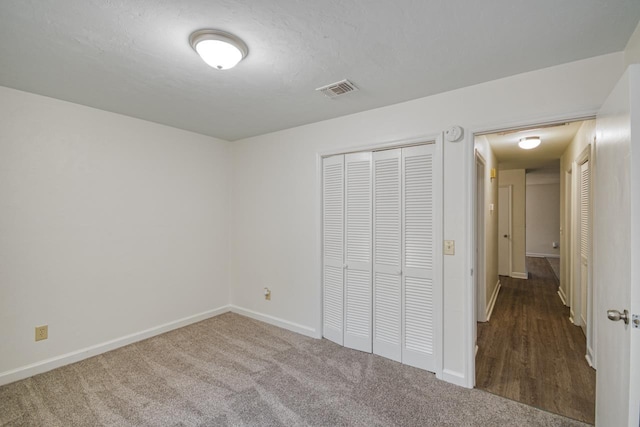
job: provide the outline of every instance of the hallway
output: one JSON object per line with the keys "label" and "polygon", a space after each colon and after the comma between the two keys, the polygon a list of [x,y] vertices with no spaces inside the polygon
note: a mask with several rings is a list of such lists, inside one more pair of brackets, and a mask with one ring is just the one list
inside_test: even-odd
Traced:
{"label": "hallway", "polygon": [[557,293],[558,282],[546,258],[526,258],[530,279],[524,280],[501,276],[501,288],[492,317],[488,323],[478,323],[478,350],[476,361],[477,388],[549,411],[593,424],[595,419],[595,370],[589,367],[585,359],[586,341],[581,329],[569,322],[569,308],[563,305]]}

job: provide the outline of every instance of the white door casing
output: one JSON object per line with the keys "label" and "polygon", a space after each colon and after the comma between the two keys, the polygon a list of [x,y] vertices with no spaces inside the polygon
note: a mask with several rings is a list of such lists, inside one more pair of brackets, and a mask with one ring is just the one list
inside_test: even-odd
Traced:
{"label": "white door casing", "polygon": [[[485,198],[485,185],[486,163],[480,153],[476,152],[475,164],[476,168],[476,189],[475,196],[476,200],[475,207],[475,212],[476,216],[475,221],[476,225],[475,246],[476,255],[474,271],[476,272],[474,276],[476,295],[476,303],[475,307],[477,312],[475,316],[479,322],[487,322],[486,279],[485,269],[486,257],[485,252],[486,248],[485,237],[485,213],[486,209]],[[474,329],[474,341],[477,345],[477,328]]]}
{"label": "white door casing", "polygon": [[511,276],[512,270],[512,187],[510,184],[509,186],[500,186],[498,194],[498,265],[498,274],[504,276]]}
{"label": "white door casing", "polygon": [[613,309],[621,311],[626,309],[631,313],[640,314],[640,231],[638,227],[638,220],[640,213],[640,180],[639,176],[640,145],[640,65],[631,65],[608,97],[597,117],[596,127],[594,187],[593,232],[593,281],[595,289],[594,314],[597,335],[596,425],[607,426],[638,426],[640,422],[640,372],[637,362],[640,358],[640,329],[635,329],[621,321],[614,322],[607,318],[607,310]]}

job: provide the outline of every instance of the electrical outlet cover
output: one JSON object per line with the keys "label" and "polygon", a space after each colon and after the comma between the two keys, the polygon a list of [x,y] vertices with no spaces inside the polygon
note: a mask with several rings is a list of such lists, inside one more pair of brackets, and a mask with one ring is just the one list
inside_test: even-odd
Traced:
{"label": "electrical outlet cover", "polygon": [[45,326],[39,326],[35,328],[35,341],[47,340],[48,336],[48,325],[43,325]]}

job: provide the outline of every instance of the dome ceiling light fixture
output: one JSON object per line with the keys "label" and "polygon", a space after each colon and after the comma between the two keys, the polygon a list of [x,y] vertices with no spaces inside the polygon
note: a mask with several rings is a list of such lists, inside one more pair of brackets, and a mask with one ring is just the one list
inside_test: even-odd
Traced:
{"label": "dome ceiling light fixture", "polygon": [[223,31],[210,29],[203,29],[193,32],[188,39],[192,47],[209,66],[219,70],[224,70],[232,68],[248,55],[248,47],[241,39],[232,34]]}
{"label": "dome ceiling light fixture", "polygon": [[539,146],[541,142],[541,138],[537,136],[533,136],[531,137],[521,138],[518,144],[518,145],[521,149],[525,149],[527,150],[535,148]]}

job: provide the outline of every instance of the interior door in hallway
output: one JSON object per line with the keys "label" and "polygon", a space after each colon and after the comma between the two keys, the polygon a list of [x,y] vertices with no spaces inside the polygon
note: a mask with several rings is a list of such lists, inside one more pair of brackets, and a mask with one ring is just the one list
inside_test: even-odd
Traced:
{"label": "interior door in hallway", "polygon": [[498,240],[498,274],[504,276],[510,276],[512,267],[511,236],[511,208],[512,186],[500,186],[498,196],[498,231],[499,235]]}
{"label": "interior door in hallway", "polygon": [[597,372],[596,391],[596,425],[607,426],[639,426],[640,419],[640,328],[633,328],[631,318],[627,324],[621,317],[625,315],[640,314],[640,227],[638,220],[640,213],[640,64],[630,66],[607,99],[597,117],[596,128],[594,188],[594,209],[593,228],[594,236],[593,273],[596,299],[595,303]]}

